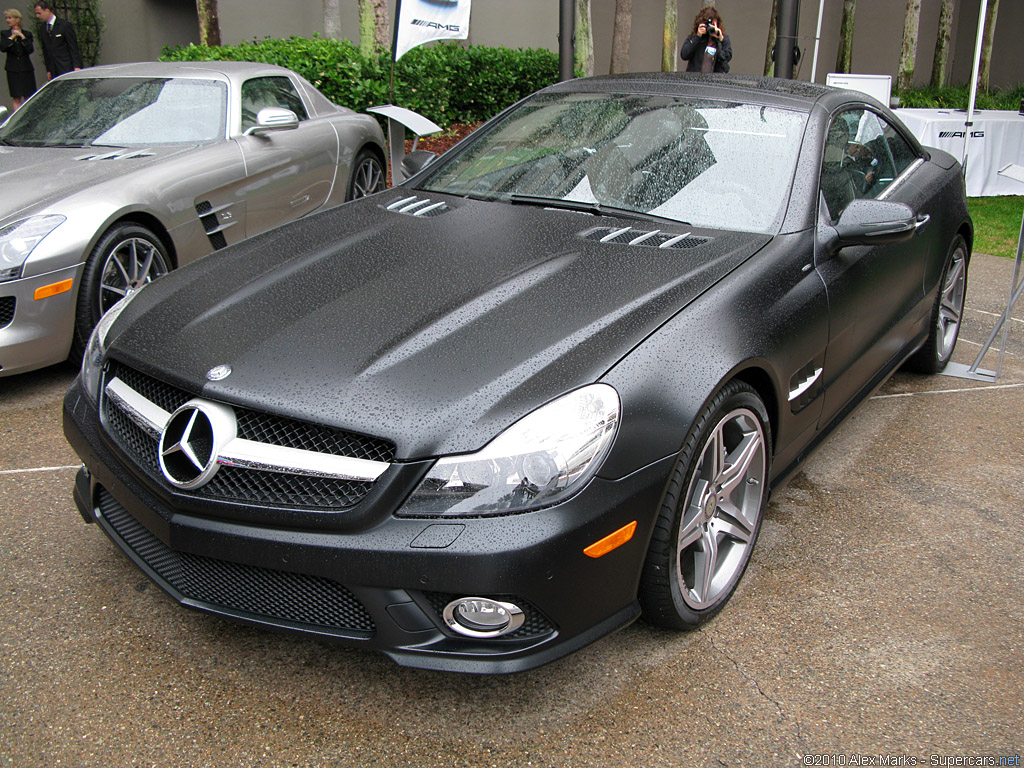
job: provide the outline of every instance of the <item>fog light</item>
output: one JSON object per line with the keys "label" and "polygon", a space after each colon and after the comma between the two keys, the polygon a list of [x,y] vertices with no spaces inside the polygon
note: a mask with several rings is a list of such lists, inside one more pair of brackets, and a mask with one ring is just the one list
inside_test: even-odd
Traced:
{"label": "fog light", "polygon": [[465,636],[477,638],[494,638],[513,632],[523,624],[525,617],[523,611],[514,604],[480,597],[466,597],[451,602],[443,609],[443,618],[447,626],[454,631]]}

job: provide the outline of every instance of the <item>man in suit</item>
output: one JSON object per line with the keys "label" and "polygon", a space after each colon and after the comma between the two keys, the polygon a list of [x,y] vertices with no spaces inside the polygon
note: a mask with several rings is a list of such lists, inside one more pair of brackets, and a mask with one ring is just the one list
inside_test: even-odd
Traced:
{"label": "man in suit", "polygon": [[42,44],[48,80],[71,71],[81,69],[82,65],[76,35],[70,22],[56,17],[48,0],[39,0],[34,7],[35,16],[44,25],[39,37]]}

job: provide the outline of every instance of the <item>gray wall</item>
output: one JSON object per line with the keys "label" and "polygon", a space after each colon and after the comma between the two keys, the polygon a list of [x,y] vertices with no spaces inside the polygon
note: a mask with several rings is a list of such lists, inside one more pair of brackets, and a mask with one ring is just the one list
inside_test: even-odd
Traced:
{"label": "gray wall", "polygon": [[[198,42],[198,27],[193,0],[103,0],[106,23],[101,59],[103,63],[157,59],[162,46]],[[474,0],[470,43],[479,45],[558,49],[558,0]],[[222,37],[227,44],[264,37],[310,36],[323,33],[322,0],[297,0],[285,6],[276,0],[219,0]],[[855,73],[895,75],[899,57],[905,4],[898,0],[858,0],[852,66]],[[772,0],[718,0],[717,5],[734,47],[733,73],[762,74]],[[1024,1],[1001,2],[992,63],[991,85],[1010,88],[1024,80],[1024,53],[1017,38],[1024,27]],[[634,71],[660,70],[664,0],[633,0],[633,18],[629,67]],[[980,0],[957,0],[951,73],[954,84],[970,81]],[[842,9],[842,0],[825,0],[816,78],[820,83],[835,66]],[[923,0],[916,68],[916,80],[922,85],[929,81],[941,0]],[[608,71],[615,0],[592,0],[596,74]],[[801,0],[799,28],[803,56],[796,74],[799,79],[810,79],[820,0]],[[703,1],[677,0],[680,37],[685,37]],[[341,21],[346,38],[358,40],[357,0],[344,0]],[[9,104],[5,78],[0,86],[0,103]],[[34,56],[43,81],[41,51]]]}

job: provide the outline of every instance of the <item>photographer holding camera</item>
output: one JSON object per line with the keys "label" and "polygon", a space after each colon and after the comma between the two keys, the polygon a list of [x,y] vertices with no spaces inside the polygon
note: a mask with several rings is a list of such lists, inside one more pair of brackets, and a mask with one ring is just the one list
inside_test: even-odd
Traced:
{"label": "photographer holding camera", "polygon": [[716,72],[727,73],[732,55],[732,46],[728,35],[724,33],[722,19],[715,6],[706,6],[699,11],[695,18],[692,31],[684,42],[681,51],[681,58],[688,62],[686,72]]}

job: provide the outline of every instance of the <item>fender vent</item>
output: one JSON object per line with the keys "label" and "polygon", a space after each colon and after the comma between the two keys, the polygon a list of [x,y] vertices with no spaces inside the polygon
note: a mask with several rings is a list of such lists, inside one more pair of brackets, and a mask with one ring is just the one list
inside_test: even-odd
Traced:
{"label": "fender vent", "polygon": [[233,225],[234,221],[221,225],[216,214],[230,206],[223,206],[216,210],[209,201],[202,201],[195,205],[196,211],[213,248],[217,250],[224,248],[227,244],[223,231]]}
{"label": "fender vent", "polygon": [[664,232],[660,230],[645,231],[627,228],[593,228],[581,234],[582,239],[593,240],[605,243],[610,243],[666,249],[691,249],[707,243],[710,238],[693,236],[689,233],[679,234]]}
{"label": "fender vent", "polygon": [[418,217],[432,217],[441,215],[452,209],[443,201],[435,201],[428,198],[420,198],[416,196],[410,196],[394,201],[386,206],[387,210]]}

